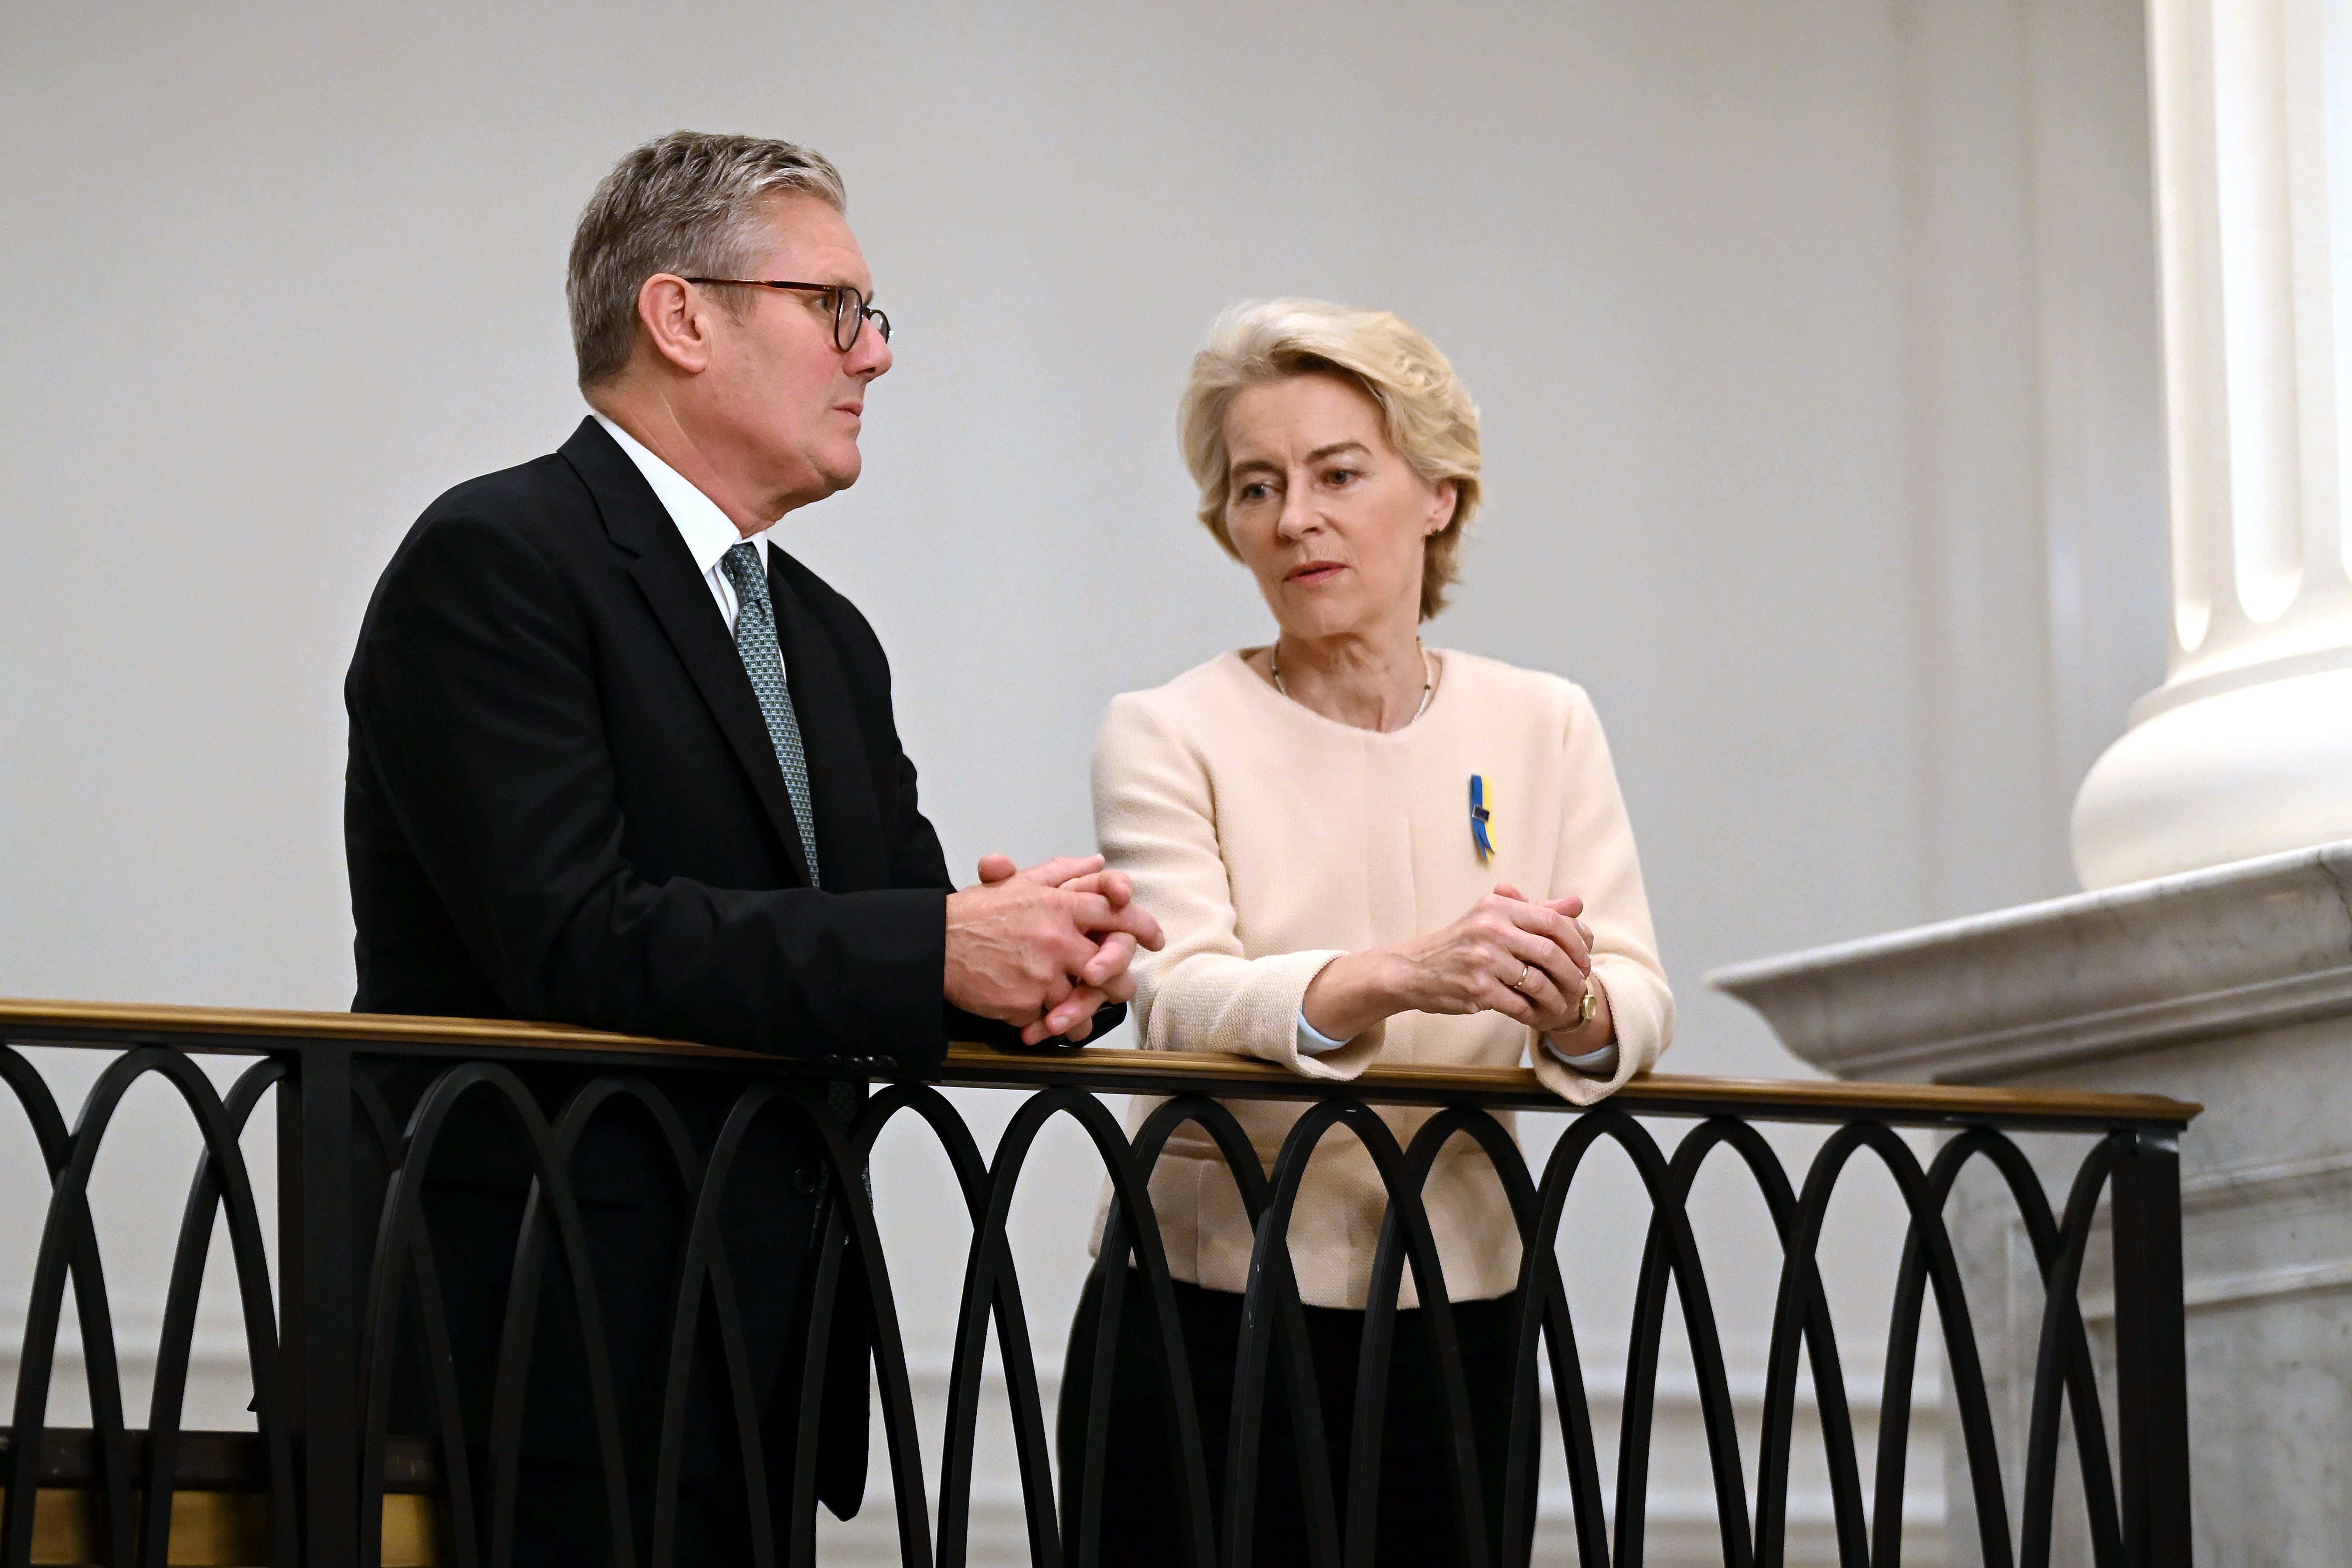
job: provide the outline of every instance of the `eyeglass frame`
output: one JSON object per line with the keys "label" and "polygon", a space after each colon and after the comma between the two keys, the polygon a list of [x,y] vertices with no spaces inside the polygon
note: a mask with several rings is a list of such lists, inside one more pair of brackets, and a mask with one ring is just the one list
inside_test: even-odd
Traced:
{"label": "eyeglass frame", "polygon": [[[867,320],[873,320],[884,343],[889,342],[893,330],[887,313],[871,304],[855,287],[847,284],[757,279],[737,279],[700,277],[683,277],[681,280],[691,284],[763,288],[770,289],[826,293],[835,295],[833,338],[837,351],[845,354],[853,351]],[[844,321],[852,322],[846,342],[843,342]],[[841,301],[845,299],[855,307],[845,311]]]}

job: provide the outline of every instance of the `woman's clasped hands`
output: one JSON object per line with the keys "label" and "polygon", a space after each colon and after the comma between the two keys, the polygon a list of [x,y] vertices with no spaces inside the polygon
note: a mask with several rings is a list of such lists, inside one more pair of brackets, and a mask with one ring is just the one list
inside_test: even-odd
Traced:
{"label": "woman's clasped hands", "polygon": [[1581,899],[1530,900],[1509,883],[1501,883],[1450,924],[1428,933],[1344,955],[1325,967],[1306,992],[1302,1011],[1317,1031],[1335,1039],[1349,1039],[1384,1018],[1407,1010],[1456,1016],[1491,1010],[1549,1034],[1577,1027],[1592,967],[1591,932],[1581,920]]}

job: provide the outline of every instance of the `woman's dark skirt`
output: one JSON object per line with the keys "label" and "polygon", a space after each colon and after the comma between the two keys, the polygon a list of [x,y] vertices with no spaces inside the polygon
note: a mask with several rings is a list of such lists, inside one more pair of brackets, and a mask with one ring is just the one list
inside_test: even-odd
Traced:
{"label": "woman's dark skirt", "polygon": [[[1169,1441],[1165,1368],[1147,1289],[1140,1273],[1129,1272],[1118,1315],[1100,1506],[1100,1563],[1128,1568],[1188,1565],[1180,1518],[1181,1471]],[[1458,1542],[1450,1420],[1433,1335],[1425,1310],[1398,1312],[1385,1406],[1377,1517],[1377,1563],[1423,1567],[1468,1562]],[[1514,1295],[1453,1306],[1476,1445],[1490,1552],[1497,1549],[1510,1398]],[[1222,1542],[1228,1426],[1243,1297],[1178,1282],[1173,1289],[1202,1433],[1212,1512]],[[1253,1562],[1264,1568],[1308,1563],[1307,1525],[1279,1325],[1265,1378],[1268,1390],[1258,1449]],[[1309,1306],[1304,1310],[1340,1533],[1346,1527],[1348,1457],[1364,1312]],[[1066,1532],[1078,1526],[1076,1490],[1101,1317],[1104,1269],[1091,1274],[1075,1318],[1060,1405],[1059,1436]],[[1067,1559],[1077,1560],[1074,1537],[1065,1542]]]}

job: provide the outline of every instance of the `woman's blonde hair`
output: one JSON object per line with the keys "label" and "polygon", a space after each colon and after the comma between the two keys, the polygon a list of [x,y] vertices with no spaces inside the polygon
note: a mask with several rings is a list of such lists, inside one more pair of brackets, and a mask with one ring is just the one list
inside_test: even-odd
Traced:
{"label": "woman's blonde hair", "polygon": [[1446,527],[1426,538],[1419,617],[1425,621],[1442,609],[1458,574],[1459,547],[1481,500],[1478,410],[1444,355],[1425,336],[1393,314],[1307,299],[1286,298],[1235,304],[1218,317],[1206,348],[1195,356],[1180,409],[1180,442],[1200,494],[1199,519],[1227,552],[1240,559],[1225,521],[1231,466],[1223,437],[1223,419],[1234,397],[1245,387],[1304,374],[1336,374],[1355,383],[1379,404],[1390,441],[1423,479],[1433,485],[1451,479],[1457,489],[1454,508]]}

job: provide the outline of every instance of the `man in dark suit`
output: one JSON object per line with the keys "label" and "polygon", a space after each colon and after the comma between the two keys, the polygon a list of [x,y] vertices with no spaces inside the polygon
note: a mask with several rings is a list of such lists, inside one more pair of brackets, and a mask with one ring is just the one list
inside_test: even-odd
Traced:
{"label": "man in dark suit", "polygon": [[[346,818],[362,1011],[549,1019],[814,1059],[856,1093],[868,1077],[928,1073],[952,1036],[1015,1045],[1082,1038],[1133,991],[1127,963],[1158,929],[1097,858],[1057,860],[1023,871],[992,855],[977,886],[955,891],[895,728],[886,657],[859,611],[767,538],[778,518],[854,483],[866,391],[891,365],[888,333],[832,165],[791,143],[679,132],[633,152],[598,187],[575,236],[568,285],[582,387],[594,411],[556,454],[461,485],[431,504],[394,556],[371,603],[346,687],[352,725]],[[575,1166],[630,1438],[633,1493],[646,1480],[679,1201],[649,1131],[617,1113],[593,1124]],[[488,1103],[451,1126],[429,1188],[470,1426],[478,1434],[528,1162]],[[793,1403],[789,1356],[823,1181],[807,1131],[769,1116],[735,1180],[727,1228],[761,1398]],[[576,1374],[538,1376],[567,1352],[555,1342],[535,1354],[517,1562],[602,1561],[604,1510]],[[864,1480],[865,1340],[853,1329],[850,1364],[828,1373],[822,1483],[836,1510],[854,1509]],[[709,1388],[698,1392],[688,1474],[709,1505],[683,1516],[684,1562],[740,1552]],[[551,1104],[566,1086],[546,1078],[533,1086]]]}

